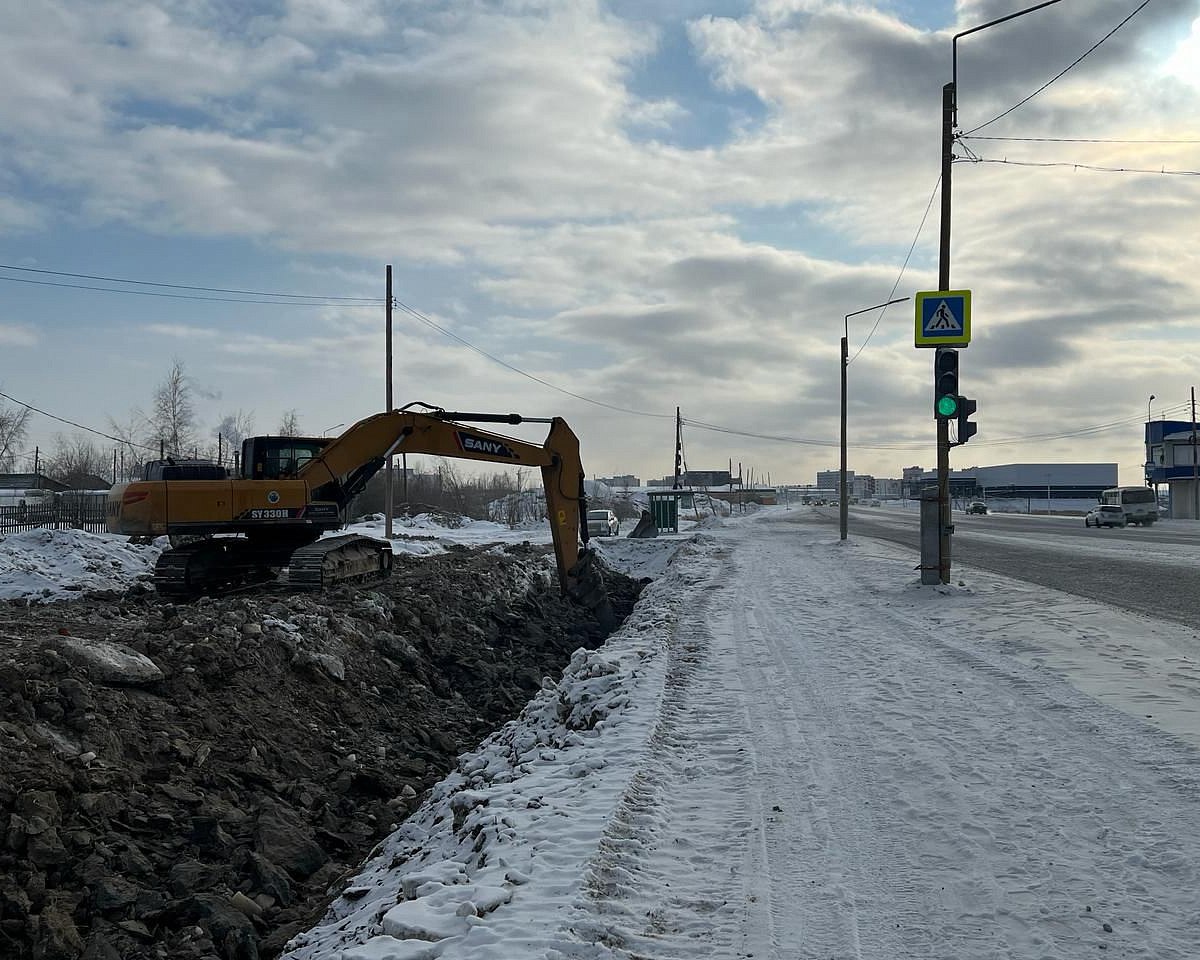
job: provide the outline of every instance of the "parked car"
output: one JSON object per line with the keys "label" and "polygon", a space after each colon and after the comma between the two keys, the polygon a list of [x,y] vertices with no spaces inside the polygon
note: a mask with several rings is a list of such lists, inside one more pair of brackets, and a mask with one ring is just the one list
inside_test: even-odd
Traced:
{"label": "parked car", "polygon": [[978,514],[985,515],[989,512],[986,503],[979,501],[973,501],[968,506],[966,510],[966,514]]}
{"label": "parked car", "polygon": [[1108,527],[1125,527],[1127,522],[1124,509],[1117,505],[1098,504],[1089,511],[1085,517],[1085,526]]}
{"label": "parked car", "polygon": [[620,528],[619,520],[611,510],[602,509],[600,510],[589,510],[587,514],[587,527],[589,536],[617,536]]}

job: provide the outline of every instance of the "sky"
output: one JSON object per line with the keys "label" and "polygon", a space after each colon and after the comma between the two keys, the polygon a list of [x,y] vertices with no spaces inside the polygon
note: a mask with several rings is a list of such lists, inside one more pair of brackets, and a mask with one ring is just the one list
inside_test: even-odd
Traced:
{"label": "sky", "polygon": [[[321,921],[292,941],[287,960],[453,960],[687,958],[857,957],[863,960],[987,960],[999,956],[1068,960],[1100,953],[1147,960],[1192,957],[1195,943],[1195,865],[1200,859],[1195,757],[1200,745],[1200,634],[1184,627],[957,564],[952,585],[919,586],[909,550],[854,535],[844,542],[809,509],[776,507],[702,522],[653,540],[605,539],[596,544],[610,565],[651,580],[626,623],[598,650],[577,652],[515,719],[460,756],[453,771],[422,798],[421,807],[376,848]],[[0,588],[17,588],[20,562],[36,554],[47,574],[28,589],[101,585],[70,559],[86,551],[114,588],[148,575],[143,561],[157,546],[130,547],[117,537],[73,531],[37,531],[0,538]],[[480,523],[449,530],[415,519],[426,546],[537,536]],[[1112,536],[1079,543],[1094,558],[1134,558],[1148,546]],[[980,536],[1037,540],[999,514]],[[1185,564],[1199,561],[1195,547],[1158,543],[1154,555]]]}
{"label": "sky", "polygon": [[[45,0],[36,5],[0,0],[6,26],[0,48],[0,393],[36,409],[27,446],[137,421],[176,360],[185,366],[203,436],[239,411],[267,434],[293,409],[305,433],[334,433],[386,405],[385,266],[394,268],[392,402],[566,419],[579,436],[589,475],[659,477],[673,472],[676,407],[683,417],[684,462],[695,470],[735,466],[777,482],[806,483],[838,463],[840,336],[848,334],[849,469],[886,478],[935,462],[931,351],[914,348],[912,301],[845,319],[848,313],[938,287],[941,87],[950,80],[952,35],[1021,8],[1000,0],[837,2],[818,0],[257,0]],[[974,338],[961,357],[961,392],[978,400],[978,435],[950,459],[954,468],[1019,462],[1118,462],[1122,483],[1141,482],[1145,417],[1189,418],[1200,272],[1194,217],[1200,181],[1200,2],[1188,0],[1067,0],[958,40],[958,161],[952,172],[950,288],[972,290]],[[991,122],[1083,57],[1073,68],[1011,112]],[[512,435],[540,440],[540,428],[515,428]]]}

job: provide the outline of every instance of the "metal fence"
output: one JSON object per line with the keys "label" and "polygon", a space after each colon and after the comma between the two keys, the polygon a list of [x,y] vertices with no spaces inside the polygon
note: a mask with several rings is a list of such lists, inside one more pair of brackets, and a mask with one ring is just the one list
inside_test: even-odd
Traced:
{"label": "metal fence", "polygon": [[79,529],[91,532],[106,532],[105,498],[94,496],[76,497],[62,496],[50,504],[23,505],[0,505],[0,534],[18,532],[40,528],[59,529]]}

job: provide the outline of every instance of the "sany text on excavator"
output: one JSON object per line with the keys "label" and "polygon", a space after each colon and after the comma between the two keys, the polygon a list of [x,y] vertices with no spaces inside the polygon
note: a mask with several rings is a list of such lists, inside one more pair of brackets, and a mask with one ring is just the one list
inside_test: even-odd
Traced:
{"label": "sany text on excavator", "polygon": [[[111,488],[107,505],[107,529],[126,536],[170,536],[174,545],[160,556],[153,579],[160,593],[184,596],[224,592],[250,583],[271,580],[286,566],[290,585],[309,587],[383,579],[389,575],[393,554],[389,542],[359,535],[322,536],[341,527],[343,511],[393,453],[425,454],[540,468],[562,592],[608,620],[612,614],[594,553],[587,546],[586,505],[578,438],[562,418],[524,418],[517,414],[453,413],[423,404],[414,404],[363,419],[335,438],[262,436],[243,441],[240,476],[223,479],[170,479],[134,481]],[[550,431],[542,446],[464,425],[464,421],[518,424],[525,422],[550,423]]]}

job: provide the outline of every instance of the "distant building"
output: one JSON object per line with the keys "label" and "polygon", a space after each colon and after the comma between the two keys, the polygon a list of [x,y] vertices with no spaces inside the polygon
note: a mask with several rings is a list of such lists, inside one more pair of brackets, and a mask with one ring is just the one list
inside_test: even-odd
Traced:
{"label": "distant building", "polygon": [[883,499],[900,499],[904,496],[903,481],[900,479],[888,478],[876,478],[875,483],[875,497]]}
{"label": "distant building", "polygon": [[[70,489],[68,484],[58,481],[39,473],[6,473],[0,475],[0,489],[44,489],[59,492]],[[107,489],[108,483],[104,482],[103,487]]]}
{"label": "distant building", "polygon": [[918,466],[911,466],[902,469],[902,484],[903,488],[902,495],[914,499],[919,497],[922,484],[922,478],[925,472],[925,468]]}
{"label": "distant building", "polygon": [[[840,489],[840,469],[834,469],[832,470],[818,471],[816,475],[816,487],[823,490],[836,490]],[[854,471],[847,469],[847,483],[848,487],[852,485],[855,475]]]}
{"label": "distant building", "polygon": [[[706,488],[723,487],[727,488],[732,484],[737,485],[741,483],[737,477],[732,478],[729,470],[689,470],[681,472],[679,479],[680,487],[693,487]],[[647,480],[647,487],[672,487],[676,481],[673,474],[658,480]]]}
{"label": "distant building", "polygon": [[865,474],[856,474],[852,481],[848,479],[848,487],[852,498],[861,500],[873,498],[875,496],[876,488],[875,477]]}
{"label": "distant building", "polygon": [[596,478],[597,482],[602,483],[612,488],[633,488],[640,487],[641,483],[640,479],[633,475],[622,475],[606,478]]}
{"label": "distant building", "polygon": [[1200,484],[1196,481],[1200,472],[1200,458],[1197,454],[1199,435],[1191,421],[1158,420],[1146,422],[1146,452],[1145,473],[1146,483],[1156,489],[1165,482],[1169,492],[1169,515],[1173,518],[1200,519]]}
{"label": "distant building", "polygon": [[[1118,463],[1023,463],[969,468],[950,472],[951,496],[956,497],[980,496],[989,499],[1011,499],[1052,501],[1058,499],[1095,500],[1103,490],[1118,485]],[[937,483],[936,470],[922,473],[919,486],[929,486]]]}

